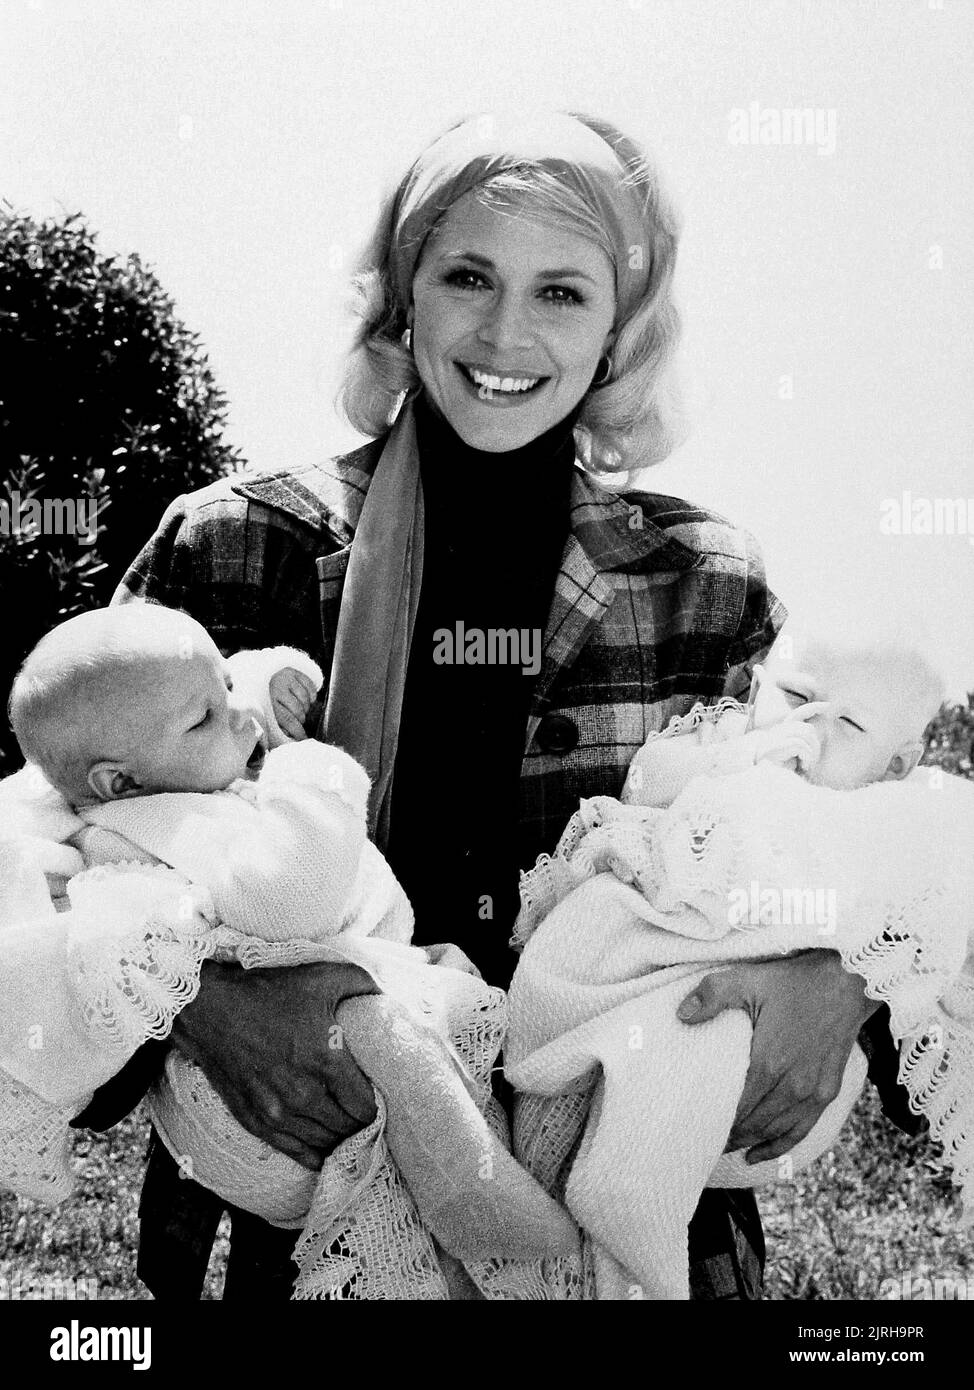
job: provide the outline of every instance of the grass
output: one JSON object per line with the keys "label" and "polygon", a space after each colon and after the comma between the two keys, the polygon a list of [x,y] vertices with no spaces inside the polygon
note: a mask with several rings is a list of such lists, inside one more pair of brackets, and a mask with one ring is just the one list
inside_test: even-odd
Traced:
{"label": "grass", "polygon": [[[766,1297],[778,1300],[872,1300],[880,1297],[884,1280],[951,1278],[974,1283],[974,1236],[956,1226],[959,1208],[948,1178],[934,1169],[934,1148],[924,1139],[904,1136],[884,1119],[872,1091],[862,1098],[834,1151],[808,1171],[759,1195],[768,1246]],[[138,1111],[106,1135],[79,1135],[74,1143],[81,1173],[76,1197],[54,1210],[0,1193],[0,1287],[44,1279],[98,1280],[100,1298],[144,1299],[150,1296],[136,1277],[137,1209],[148,1123]],[[221,1226],[203,1297],[219,1299],[227,1250],[227,1230]]]}
{"label": "grass", "polygon": [[[97,1281],[100,1299],[150,1299],[150,1294],[137,1278],[138,1201],[149,1129],[141,1108],[106,1134],[81,1133],[73,1141],[79,1175],[76,1196],[54,1209],[0,1192],[0,1287],[42,1281]],[[203,1297],[220,1298],[227,1251],[226,1224],[219,1233]]]}
{"label": "grass", "polygon": [[795,1178],[758,1194],[768,1248],[766,1297],[781,1300],[874,1300],[884,1296],[884,1280],[951,1278],[966,1287],[966,1280],[974,1281],[974,1236],[958,1225],[961,1205],[948,1175],[935,1163],[937,1147],[924,1137],[907,1137],[883,1117],[874,1091],[870,1088],[859,1102],[834,1150]]}

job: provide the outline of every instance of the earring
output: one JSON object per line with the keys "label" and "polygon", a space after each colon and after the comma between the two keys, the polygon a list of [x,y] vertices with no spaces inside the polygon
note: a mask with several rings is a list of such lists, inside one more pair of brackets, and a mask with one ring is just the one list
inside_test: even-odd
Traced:
{"label": "earring", "polygon": [[408,352],[412,352],[412,331],[411,327],[407,327],[401,335],[401,342],[405,350]]}
{"label": "earring", "polygon": [[611,356],[609,353],[605,353],[599,360],[597,371],[595,376],[592,381],[591,386],[594,389],[605,385],[611,378],[613,367]]}

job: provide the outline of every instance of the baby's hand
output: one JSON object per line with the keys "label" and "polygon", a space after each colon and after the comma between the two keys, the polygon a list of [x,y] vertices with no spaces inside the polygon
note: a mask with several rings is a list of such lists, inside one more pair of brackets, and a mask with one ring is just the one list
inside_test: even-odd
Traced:
{"label": "baby's hand", "polygon": [[817,762],[821,752],[821,740],[815,729],[800,718],[791,718],[768,728],[756,730],[745,736],[754,744],[754,762],[766,761],[785,767],[794,761],[797,772],[807,773]]}
{"label": "baby's hand", "polygon": [[441,943],[425,948],[428,960],[431,965],[438,965],[450,968],[482,978],[481,973],[473,963],[460,948],[450,943]]}
{"label": "baby's hand", "polygon": [[307,738],[304,724],[317,692],[313,682],[304,674],[291,667],[285,667],[274,674],[269,683],[269,689],[273,713],[282,731],[295,741]]}

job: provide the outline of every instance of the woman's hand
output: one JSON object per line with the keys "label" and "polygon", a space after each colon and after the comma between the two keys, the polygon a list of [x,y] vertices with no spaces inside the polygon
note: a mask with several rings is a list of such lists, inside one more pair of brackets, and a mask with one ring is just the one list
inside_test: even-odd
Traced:
{"label": "woman's hand", "polygon": [[238,1121],[250,1132],[312,1171],[320,1170],[324,1157],[342,1140],[367,1125],[376,1116],[373,1089],[343,1044],[343,1034],[334,1014],[343,998],[379,992],[371,978],[357,966],[338,962],[252,971],[207,961],[203,968],[201,993],[176,1017],[172,1039],[184,1054],[199,1065]]}
{"label": "woman's hand", "polygon": [[749,1071],[727,1150],[747,1149],[747,1162],[753,1163],[776,1158],[789,1151],[808,1134],[825,1108],[838,1094],[846,1065],[862,1024],[879,1006],[878,1001],[865,999],[863,981],[843,968],[837,952],[816,949],[794,957],[736,966],[705,977],[677,1011],[680,1019],[695,1026],[730,1008],[742,1008],[749,1014],[754,1029]]}

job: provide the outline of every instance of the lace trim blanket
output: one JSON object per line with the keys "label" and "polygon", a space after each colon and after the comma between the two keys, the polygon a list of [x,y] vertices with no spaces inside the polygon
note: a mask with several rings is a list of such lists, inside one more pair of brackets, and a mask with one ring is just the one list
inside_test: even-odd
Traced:
{"label": "lace trim blanket", "polygon": [[567,1205],[591,1237],[600,1296],[629,1296],[636,1285],[648,1296],[687,1297],[685,1227],[703,1185],[748,1185],[789,1172],[831,1143],[865,1075],[862,1057],[854,1053],[840,1096],[788,1163],[745,1168],[736,1155],[720,1159],[747,1069],[751,1029],[743,1013],[730,1013],[692,1030],[674,1019],[678,1003],[714,965],[823,946],[837,950],[847,968],[863,976],[869,996],[887,1002],[912,1108],[925,1115],[966,1198],[974,1171],[974,965],[970,950],[974,881],[969,850],[974,819],[974,787],[928,769],[910,779],[842,793],[812,786],[792,773],[761,764],[730,776],[695,779],[665,812],[599,797],[582,803],[554,853],[524,877],[516,941],[526,946],[510,992],[506,1073],[522,1096],[515,1125],[515,1153],[551,1191],[563,1185]]}
{"label": "lace trim blanket", "polygon": [[[410,1281],[429,1296],[450,1296],[436,1240],[474,1272],[483,1259],[503,1265],[508,1286],[518,1286],[517,1261],[571,1256],[579,1244],[574,1222],[514,1162],[484,1111],[504,1028],[504,995],[471,976],[427,963],[425,953],[408,944],[412,918],[401,890],[379,853],[365,842],[343,904],[336,903],[319,940],[284,938],[282,926],[288,911],[307,921],[315,902],[330,901],[313,876],[328,873],[331,894],[336,877],[320,844],[296,873],[293,861],[274,862],[272,846],[311,846],[303,834],[248,841],[248,811],[259,809],[249,783],[236,796],[143,798],[86,813],[85,848],[110,860],[73,878],[68,887],[68,911],[55,914],[41,888],[29,896],[34,915],[24,922],[15,903],[0,926],[0,951],[21,967],[4,975],[0,1033],[0,1177],[17,1192],[56,1201],[70,1192],[67,1121],[147,1037],[167,1037],[176,1013],[197,993],[201,960],[214,956],[264,968],[320,960],[354,961],[370,973],[386,994],[345,1001],[340,1010],[341,1038],[377,1086],[378,1120],[333,1154],[317,1177],[248,1135],[233,1119],[200,1071],[174,1051],[150,1103],[164,1141],[196,1178],[234,1202],[282,1224],[302,1227],[298,1297],[400,1297]],[[31,859],[10,839],[5,850],[23,884],[31,873]],[[296,795],[310,828],[311,778],[299,779]],[[269,920],[280,938],[271,941],[239,929]],[[356,781],[339,779],[338,800],[359,800]],[[294,763],[301,745],[275,750],[267,759]],[[273,888],[280,871],[287,891],[272,918]],[[270,777],[270,794],[281,803],[285,779]],[[206,888],[195,887],[183,868],[209,880]],[[169,863],[119,861],[127,846],[129,855]],[[490,1285],[493,1263],[474,1279]]]}

